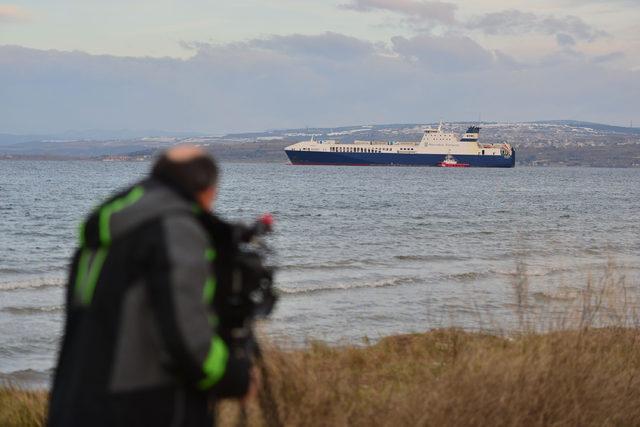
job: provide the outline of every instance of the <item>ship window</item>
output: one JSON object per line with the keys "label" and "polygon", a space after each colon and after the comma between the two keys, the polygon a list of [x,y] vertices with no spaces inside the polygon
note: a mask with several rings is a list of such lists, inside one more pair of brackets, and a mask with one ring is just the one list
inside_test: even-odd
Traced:
{"label": "ship window", "polygon": [[485,154],[485,150],[483,148],[482,153],[483,156]]}

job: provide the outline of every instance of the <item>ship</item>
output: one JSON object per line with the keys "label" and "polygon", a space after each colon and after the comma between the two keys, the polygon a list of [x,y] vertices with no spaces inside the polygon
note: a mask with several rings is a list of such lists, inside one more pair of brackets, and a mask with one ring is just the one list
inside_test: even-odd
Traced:
{"label": "ship", "polygon": [[314,140],[313,135],[310,140],[301,141],[286,147],[285,152],[291,163],[297,165],[401,166],[441,166],[454,160],[465,167],[481,167],[510,168],[515,166],[515,150],[509,143],[492,143],[488,144],[479,142],[480,126],[470,126],[460,139],[455,133],[444,131],[442,123],[436,128],[428,127],[424,129],[422,138],[418,142],[372,141],[357,140],[352,143],[345,143],[334,140]]}

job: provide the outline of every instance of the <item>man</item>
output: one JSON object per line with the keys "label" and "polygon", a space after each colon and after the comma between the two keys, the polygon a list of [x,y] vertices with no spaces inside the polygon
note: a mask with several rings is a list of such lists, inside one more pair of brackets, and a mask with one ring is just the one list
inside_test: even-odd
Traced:
{"label": "man", "polygon": [[212,426],[213,418],[208,403],[215,393],[239,396],[245,394],[249,385],[249,361],[244,353],[231,349],[216,333],[217,320],[211,306],[216,284],[212,262],[216,253],[198,218],[202,212],[211,209],[217,193],[217,168],[212,158],[196,147],[180,146],[167,151],[155,164],[150,177],[112,198],[95,210],[81,227],[79,247],[73,261],[68,282],[65,332],[51,395],[49,418],[49,426]]}

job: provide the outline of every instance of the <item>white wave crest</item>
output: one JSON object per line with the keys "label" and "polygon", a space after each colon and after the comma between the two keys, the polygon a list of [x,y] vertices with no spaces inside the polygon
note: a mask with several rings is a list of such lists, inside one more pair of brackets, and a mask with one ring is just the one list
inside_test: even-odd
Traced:
{"label": "white wave crest", "polygon": [[383,279],[377,281],[336,284],[306,288],[279,288],[278,290],[281,294],[288,295],[295,295],[310,294],[330,292],[345,291],[372,288],[380,288],[397,286],[407,284],[414,283],[418,280],[413,277],[399,277],[395,278]]}
{"label": "white wave crest", "polygon": [[11,281],[5,282],[0,282],[0,291],[10,291],[28,289],[34,289],[52,287],[60,287],[64,285],[65,279],[61,277],[50,277],[48,278],[41,278],[19,279]]}

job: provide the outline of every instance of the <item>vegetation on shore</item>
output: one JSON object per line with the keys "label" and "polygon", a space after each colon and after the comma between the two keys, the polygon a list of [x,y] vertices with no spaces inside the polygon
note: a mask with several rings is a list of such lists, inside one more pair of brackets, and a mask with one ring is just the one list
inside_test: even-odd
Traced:
{"label": "vegetation on shore", "polygon": [[[333,347],[317,343],[302,351],[282,351],[270,349],[267,359],[273,391],[285,425],[326,426],[354,425],[493,426],[519,425],[536,426],[559,425],[640,425],[640,330],[636,328],[603,328],[524,335],[512,339],[451,329],[436,330],[427,333],[387,337],[374,345],[361,347]],[[0,389],[0,426],[38,426],[43,424],[46,402],[45,392]],[[239,406],[235,401],[219,405],[219,424],[235,426]],[[264,425],[264,419],[256,401],[248,405],[249,425]]]}
{"label": "vegetation on shore", "polygon": [[[519,265],[514,284],[516,313],[520,323],[520,332],[502,336],[478,332],[467,332],[454,328],[433,330],[425,333],[392,336],[365,346],[330,346],[315,342],[300,350],[285,350],[267,346],[265,354],[271,386],[279,414],[287,426],[516,426],[625,426],[640,425],[640,330],[637,313],[638,304],[631,292],[639,289],[626,286],[624,278],[610,268],[596,284],[590,282],[577,296],[575,309],[544,333],[535,331],[529,299],[526,272]],[[42,426],[46,407],[46,394],[0,387],[0,426]],[[233,400],[218,404],[218,422],[224,426],[238,425],[239,404]],[[257,400],[248,403],[248,425],[267,425]]]}
{"label": "vegetation on shore", "polygon": [[[375,345],[363,348],[349,347],[336,348],[317,344],[307,350],[293,353],[270,352],[269,365],[275,394],[286,425],[425,426],[457,426],[640,425],[640,329],[607,328],[525,335],[512,339],[451,329],[385,338]],[[221,415],[225,422],[233,419],[233,409],[227,404]],[[262,415],[252,407],[253,424],[258,425]]]}
{"label": "vegetation on shore", "polygon": [[0,426],[7,427],[40,426],[44,424],[47,401],[47,394],[43,391],[30,391],[24,390],[8,385],[4,386],[0,385]]}

